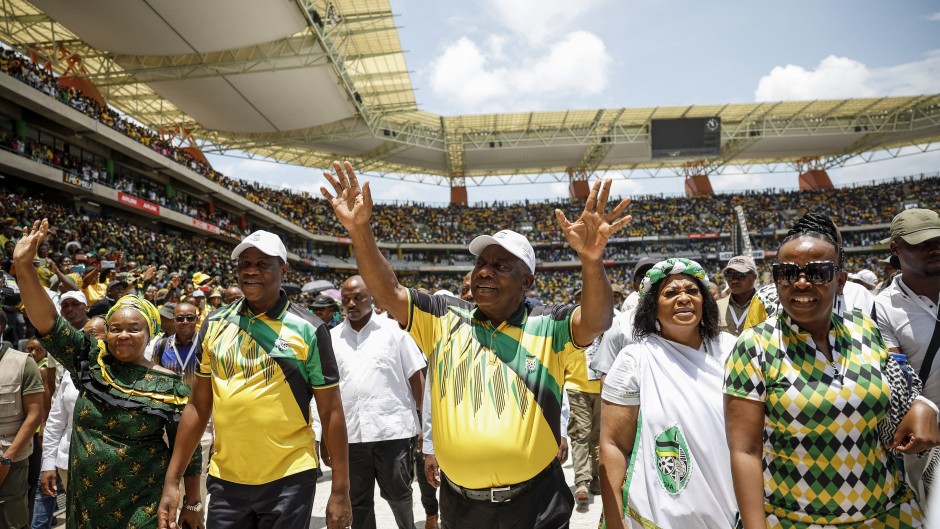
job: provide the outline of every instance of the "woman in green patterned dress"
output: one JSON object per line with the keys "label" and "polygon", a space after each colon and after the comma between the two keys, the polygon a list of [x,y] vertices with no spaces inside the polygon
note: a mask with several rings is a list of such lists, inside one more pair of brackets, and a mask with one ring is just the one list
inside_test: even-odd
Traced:
{"label": "woman in green patterned dress", "polygon": [[837,313],[832,310],[836,296],[846,279],[846,273],[839,270],[839,250],[832,235],[825,232],[797,232],[787,237],[778,252],[773,274],[783,311],[741,334],[726,364],[725,416],[734,488],[744,528],[916,528],[925,526],[922,511],[898,472],[891,448],[906,453],[918,453],[940,442],[936,413],[929,404],[911,397],[919,393],[920,382],[915,377],[909,389],[900,367],[890,356],[874,321],[860,310]]}
{"label": "woman in green patterned dress", "polygon": [[[28,317],[41,337],[43,345],[69,372],[80,393],[75,406],[69,462],[70,479],[67,494],[67,528],[156,528],[158,505],[180,415],[188,396],[188,388],[177,375],[147,360],[143,353],[151,337],[159,331],[159,315],[154,306],[139,296],[125,296],[117,301],[106,317],[107,339],[102,342],[74,328],[56,313],[53,303],[42,287],[32,261],[38,247],[48,235],[48,223],[44,220],[26,231],[14,250],[17,278]],[[198,491],[202,455],[196,451],[185,477],[188,491]],[[203,527],[202,519],[184,509],[183,513],[192,527]],[[188,504],[200,500],[188,498]]]}

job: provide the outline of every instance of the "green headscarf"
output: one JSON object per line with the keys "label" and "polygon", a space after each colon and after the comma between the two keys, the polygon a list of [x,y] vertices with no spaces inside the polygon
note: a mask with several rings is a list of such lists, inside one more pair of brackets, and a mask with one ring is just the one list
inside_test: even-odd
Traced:
{"label": "green headscarf", "polygon": [[641,298],[653,290],[654,285],[669,275],[676,274],[687,274],[700,280],[706,288],[709,286],[709,278],[700,264],[695,261],[684,258],[670,258],[655,264],[646,274],[641,284],[639,294]]}
{"label": "green headscarf", "polygon": [[154,305],[139,295],[126,295],[116,301],[107,313],[105,320],[108,324],[113,314],[124,308],[131,308],[141,313],[147,323],[150,338],[152,338],[161,331],[159,312]]}

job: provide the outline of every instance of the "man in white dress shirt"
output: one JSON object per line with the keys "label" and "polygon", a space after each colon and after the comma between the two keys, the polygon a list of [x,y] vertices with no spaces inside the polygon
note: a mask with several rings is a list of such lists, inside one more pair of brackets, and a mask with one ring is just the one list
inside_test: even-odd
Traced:
{"label": "man in white dress shirt", "polygon": [[[940,346],[940,262],[940,215],[931,209],[911,208],[900,213],[892,220],[889,238],[880,242],[889,245],[895,265],[899,263],[901,275],[893,278],[878,295],[875,301],[878,327],[890,352],[906,354],[906,360],[923,382],[922,395],[936,405],[940,405],[940,359],[936,359]],[[920,496],[924,497],[922,477],[929,459],[905,455],[904,462],[908,482]]]}
{"label": "man in white dress shirt", "polygon": [[394,320],[373,315],[372,296],[359,275],[349,278],[341,287],[342,305],[346,312],[346,319],[330,331],[340,378],[340,387],[349,441],[350,498],[352,505],[354,529],[374,529],[376,525],[373,502],[375,481],[379,484],[381,495],[390,505],[399,528],[414,528],[411,482],[414,468],[413,443],[420,425],[416,411],[422,402],[425,358],[409,335],[400,329]]}

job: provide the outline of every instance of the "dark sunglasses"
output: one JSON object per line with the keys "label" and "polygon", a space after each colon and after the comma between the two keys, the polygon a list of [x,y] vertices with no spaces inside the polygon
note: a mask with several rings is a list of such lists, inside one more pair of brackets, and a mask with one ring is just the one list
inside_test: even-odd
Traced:
{"label": "dark sunglasses", "polygon": [[730,271],[724,273],[724,276],[727,281],[742,280],[746,278],[750,273],[743,273]]}
{"label": "dark sunglasses", "polygon": [[772,269],[773,279],[776,284],[788,286],[798,282],[801,276],[805,276],[806,281],[814,285],[822,285],[830,282],[835,278],[835,273],[840,268],[832,261],[817,261],[808,263],[802,267],[794,263],[786,262],[773,264]]}
{"label": "dark sunglasses", "polygon": [[175,316],[175,318],[176,323],[192,322],[196,321],[197,317],[196,315],[179,315]]}

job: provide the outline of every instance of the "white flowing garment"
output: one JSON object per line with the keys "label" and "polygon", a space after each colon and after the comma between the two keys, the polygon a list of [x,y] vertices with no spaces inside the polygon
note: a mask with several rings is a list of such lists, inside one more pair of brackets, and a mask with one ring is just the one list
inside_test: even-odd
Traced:
{"label": "white flowing garment", "polygon": [[667,529],[706,528],[731,529],[738,512],[733,492],[730,458],[724,428],[723,393],[724,361],[734,346],[735,338],[723,332],[718,339],[708,344],[709,354],[654,336],[634,345],[640,403],[637,440],[632,454],[624,493],[626,527],[648,529],[652,527]]}

